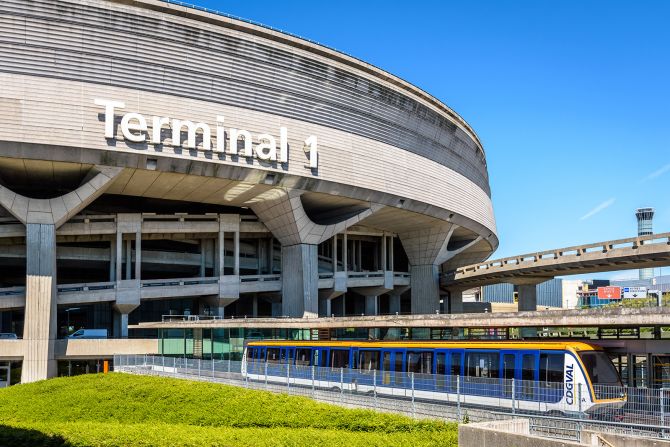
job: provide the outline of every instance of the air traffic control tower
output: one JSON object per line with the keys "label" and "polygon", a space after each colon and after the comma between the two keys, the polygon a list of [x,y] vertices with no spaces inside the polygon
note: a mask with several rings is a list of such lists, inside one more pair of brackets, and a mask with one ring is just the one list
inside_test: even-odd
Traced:
{"label": "air traffic control tower", "polygon": [[[638,226],[638,236],[647,235],[653,234],[652,226],[653,222],[654,210],[655,209],[647,207],[648,208],[640,208],[636,210],[636,215]],[[653,278],[653,268],[645,268],[639,270],[639,278],[640,280]]]}

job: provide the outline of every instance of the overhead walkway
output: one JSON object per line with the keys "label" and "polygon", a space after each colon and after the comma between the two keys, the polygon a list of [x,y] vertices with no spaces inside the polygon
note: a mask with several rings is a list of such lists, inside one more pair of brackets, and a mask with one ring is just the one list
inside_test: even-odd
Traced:
{"label": "overhead walkway", "polygon": [[562,248],[488,261],[463,267],[441,276],[441,287],[449,292],[452,299],[459,299],[463,291],[470,288],[500,283],[511,283],[519,286],[519,310],[536,310],[537,302],[536,285],[558,276],[666,266],[670,265],[670,232],[662,233]]}
{"label": "overhead walkway", "polygon": [[[59,305],[68,305],[117,301],[119,290],[139,289],[140,300],[163,299],[215,295],[219,294],[221,277],[193,277],[187,278],[152,279],[136,281],[132,280],[57,285],[57,301]],[[239,275],[240,293],[281,292],[282,283],[280,274],[271,275]],[[383,287],[389,276],[383,271],[377,272],[338,272],[346,274],[346,287],[351,289]],[[25,307],[25,287],[13,287],[9,288],[0,288],[0,311]],[[392,287],[409,287],[410,273],[400,272],[391,272]],[[334,273],[321,273],[319,279],[319,288],[326,290],[333,289],[335,281]]]}

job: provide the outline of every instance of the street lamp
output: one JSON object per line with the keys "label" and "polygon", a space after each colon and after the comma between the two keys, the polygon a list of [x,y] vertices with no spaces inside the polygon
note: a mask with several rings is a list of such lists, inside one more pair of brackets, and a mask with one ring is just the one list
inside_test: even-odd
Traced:
{"label": "street lamp", "polygon": [[77,307],[74,308],[70,308],[66,309],[65,310],[67,317],[67,324],[66,335],[69,335],[70,331],[70,312],[74,311],[78,311],[81,309]]}

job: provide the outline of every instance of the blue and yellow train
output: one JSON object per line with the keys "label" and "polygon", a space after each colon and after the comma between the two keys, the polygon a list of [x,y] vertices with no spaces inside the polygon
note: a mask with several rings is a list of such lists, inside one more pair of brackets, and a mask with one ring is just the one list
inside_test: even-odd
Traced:
{"label": "blue and yellow train", "polygon": [[[414,397],[442,401],[454,401],[459,397],[463,403],[545,412],[586,413],[620,409],[625,403],[626,398],[620,377],[609,357],[599,348],[583,342],[446,341],[395,341],[391,342],[355,341],[251,341],[246,344],[243,360],[243,372],[250,380],[264,380],[323,388],[343,388],[353,391],[393,396],[408,396],[408,390],[413,389]],[[287,364],[292,367],[289,374]]]}

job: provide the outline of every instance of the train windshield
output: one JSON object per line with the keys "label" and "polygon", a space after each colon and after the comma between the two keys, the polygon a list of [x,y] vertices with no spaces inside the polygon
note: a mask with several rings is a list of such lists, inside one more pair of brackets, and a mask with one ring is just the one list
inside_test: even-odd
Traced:
{"label": "train windshield", "polygon": [[605,385],[622,386],[621,380],[619,375],[610,358],[603,351],[586,351],[578,353],[583,363],[587,373],[590,378],[593,385]]}

